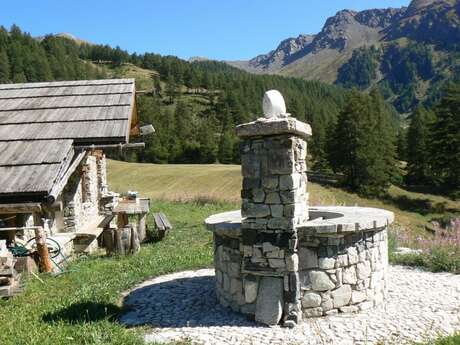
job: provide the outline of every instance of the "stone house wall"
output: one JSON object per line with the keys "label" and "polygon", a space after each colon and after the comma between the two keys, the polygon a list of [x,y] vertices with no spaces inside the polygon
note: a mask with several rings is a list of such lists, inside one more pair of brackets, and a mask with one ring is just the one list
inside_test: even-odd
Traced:
{"label": "stone house wall", "polygon": [[62,194],[57,200],[63,202],[63,212],[55,212],[53,232],[74,232],[95,220],[99,214],[101,206],[100,199],[102,194],[107,191],[106,157],[102,154],[95,154],[89,153],[83,160],[70,179]]}

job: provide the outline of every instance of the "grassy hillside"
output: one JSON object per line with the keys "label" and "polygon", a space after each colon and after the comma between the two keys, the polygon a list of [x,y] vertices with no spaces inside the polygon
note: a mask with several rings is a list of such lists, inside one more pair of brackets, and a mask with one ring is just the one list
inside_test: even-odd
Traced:
{"label": "grassy hillside", "polygon": [[[220,200],[234,203],[237,208],[240,202],[241,178],[240,167],[236,165],[161,165],[119,162],[111,160],[108,165],[110,187],[119,192],[124,192],[128,190],[135,190],[153,199],[161,199],[170,201],[179,200],[209,199]],[[441,217],[447,212],[460,213],[460,203],[440,196],[410,192],[396,187],[391,187],[386,200],[366,199],[338,188],[322,186],[314,183],[309,184],[310,201],[311,205],[323,205],[366,206],[384,208],[396,213],[397,224],[413,232],[422,233],[427,222],[435,218]]]}

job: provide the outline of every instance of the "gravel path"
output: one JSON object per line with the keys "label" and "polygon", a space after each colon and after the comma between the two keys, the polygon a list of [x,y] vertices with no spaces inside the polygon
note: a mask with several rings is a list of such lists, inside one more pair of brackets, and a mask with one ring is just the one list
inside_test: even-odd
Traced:
{"label": "gravel path", "polygon": [[343,314],[304,321],[301,325],[293,329],[277,327],[265,327],[248,320],[244,317],[220,306],[216,300],[214,290],[214,270],[189,271],[163,276],[144,282],[126,295],[125,304],[132,309],[122,317],[121,322],[129,326],[147,325],[151,327],[145,336],[147,342],[167,343],[175,340],[188,339],[195,344],[219,345],[224,344],[300,344],[304,345],[341,344],[374,344],[382,340],[391,344],[400,344],[410,341],[420,341],[460,331],[460,276],[444,273],[431,273],[420,270],[396,266],[391,266],[389,272],[389,295],[386,305],[379,308],[356,314]]}

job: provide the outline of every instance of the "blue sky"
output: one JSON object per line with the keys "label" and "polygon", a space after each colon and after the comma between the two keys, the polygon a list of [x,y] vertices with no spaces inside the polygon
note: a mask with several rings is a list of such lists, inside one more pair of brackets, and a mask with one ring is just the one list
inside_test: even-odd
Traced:
{"label": "blue sky", "polygon": [[15,23],[34,36],[50,33],[69,32],[80,38],[96,43],[117,45],[131,52],[151,52],[174,55],[184,58],[195,56],[202,56],[222,60],[248,59],[272,49],[283,39],[303,33],[317,33],[321,28],[328,17],[345,8],[359,10],[374,8],[396,7],[407,6],[410,0],[241,0],[110,0],[14,0],[3,2],[0,14],[0,25],[8,27]]}

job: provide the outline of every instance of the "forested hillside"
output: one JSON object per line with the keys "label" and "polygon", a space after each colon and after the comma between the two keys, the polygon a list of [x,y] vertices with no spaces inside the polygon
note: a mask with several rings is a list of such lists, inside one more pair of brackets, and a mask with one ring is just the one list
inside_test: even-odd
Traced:
{"label": "forested hillside", "polygon": [[[137,101],[141,122],[155,125],[156,134],[142,139],[146,144],[146,150],[131,152],[122,158],[134,161],[156,163],[239,163],[239,142],[234,133],[235,125],[262,117],[261,100],[265,91],[274,88],[280,90],[286,98],[288,111],[299,119],[312,125],[314,134],[310,143],[310,168],[322,171],[344,173],[347,187],[368,195],[382,195],[391,183],[402,183],[398,160],[409,160],[408,173],[405,182],[412,184],[429,184],[457,190],[459,186],[457,167],[460,139],[458,135],[458,86],[450,89],[440,106],[434,108],[432,117],[413,115],[408,136],[401,128],[398,115],[392,107],[384,102],[379,88],[372,88],[372,80],[377,77],[375,70],[378,57],[383,52],[376,48],[360,49],[355,52],[350,63],[341,69],[342,85],[373,89],[370,95],[319,82],[271,75],[253,75],[220,62],[206,61],[187,62],[176,57],[147,53],[141,55],[128,53],[117,47],[90,44],[65,37],[51,36],[35,39],[14,25],[9,31],[0,27],[0,81],[4,83],[119,77],[135,77],[138,91]],[[385,68],[394,69],[398,78],[388,80],[388,92],[403,96],[414,78],[428,78],[432,73],[429,50],[423,45],[409,45],[403,50],[394,46],[392,53],[413,56],[414,64],[401,66],[392,62]]]}
{"label": "forested hillside", "polygon": [[[155,124],[157,134],[147,139],[147,150],[129,158],[135,160],[162,163],[238,163],[238,143],[234,133],[234,125],[262,117],[261,103],[263,94],[268,89],[275,88],[281,91],[285,97],[290,112],[300,119],[312,123],[314,130],[334,121],[344,101],[346,92],[341,88],[304,80],[274,76],[256,76],[218,62],[199,61],[191,63],[172,56],[164,56],[148,53],[140,55],[128,53],[119,48],[74,41],[65,37],[47,36],[38,40],[21,31],[16,25],[8,32],[5,28],[0,28],[0,82],[26,82],[135,76],[139,80],[137,88],[148,92],[138,95],[139,113],[143,122]],[[128,70],[143,73],[129,76]]]}

